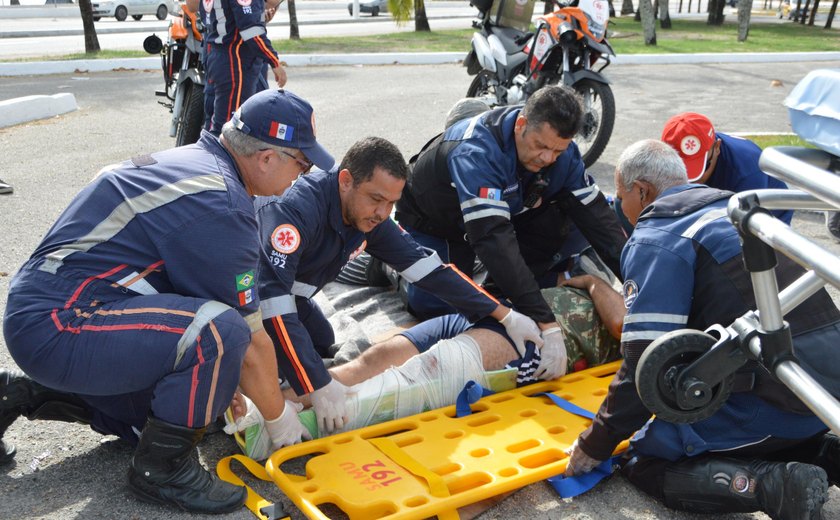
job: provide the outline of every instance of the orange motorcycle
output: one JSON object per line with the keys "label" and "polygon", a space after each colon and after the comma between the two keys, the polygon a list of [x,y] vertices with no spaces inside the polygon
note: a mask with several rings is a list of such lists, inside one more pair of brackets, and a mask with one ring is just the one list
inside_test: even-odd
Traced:
{"label": "orange motorcycle", "polygon": [[168,108],[172,114],[169,135],[176,138],[176,146],[195,143],[199,138],[204,118],[204,89],[205,81],[203,65],[203,51],[200,21],[194,12],[190,12],[186,5],[182,3],[180,16],[173,19],[168,30],[168,39],[165,45],[157,35],[151,35],[144,40],[143,46],[147,53],[161,55],[165,89],[161,91],[156,91],[156,95],[168,99],[159,103]]}
{"label": "orange motorcycle", "polygon": [[471,50],[464,62],[469,74],[475,76],[467,92],[467,96],[481,98],[491,106],[523,104],[529,96],[545,85],[562,84],[571,86],[583,97],[585,111],[582,129],[575,138],[587,168],[595,163],[603,152],[611,136],[615,120],[615,100],[608,81],[601,73],[615,54],[606,38],[606,29],[609,18],[609,5],[607,0],[575,0],[569,4],[558,4],[559,8],[550,14],[537,18],[534,32],[529,32],[534,5],[534,0],[473,0],[472,4],[480,10],[480,16],[473,24],[477,31],[473,34]]}

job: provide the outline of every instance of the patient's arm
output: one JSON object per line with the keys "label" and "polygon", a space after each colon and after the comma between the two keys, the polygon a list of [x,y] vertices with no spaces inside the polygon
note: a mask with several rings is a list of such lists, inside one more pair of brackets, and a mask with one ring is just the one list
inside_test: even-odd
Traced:
{"label": "patient's arm", "polygon": [[587,290],[594,304],[597,313],[609,332],[615,339],[620,340],[623,322],[626,311],[622,295],[616,291],[602,279],[588,274],[560,281],[557,286],[568,286]]}

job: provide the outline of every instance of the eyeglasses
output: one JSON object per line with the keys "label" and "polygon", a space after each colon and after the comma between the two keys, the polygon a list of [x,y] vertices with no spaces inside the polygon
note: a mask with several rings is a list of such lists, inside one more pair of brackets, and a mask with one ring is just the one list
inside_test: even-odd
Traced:
{"label": "eyeglasses", "polygon": [[309,172],[313,165],[313,163],[307,160],[301,159],[292,154],[282,150],[278,150],[278,152],[296,161],[302,169],[300,174],[305,174]]}

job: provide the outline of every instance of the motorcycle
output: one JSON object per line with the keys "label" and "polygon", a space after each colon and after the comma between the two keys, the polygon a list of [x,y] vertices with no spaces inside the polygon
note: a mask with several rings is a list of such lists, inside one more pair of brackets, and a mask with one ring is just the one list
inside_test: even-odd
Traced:
{"label": "motorcycle", "polygon": [[609,82],[601,73],[615,54],[606,38],[606,28],[609,18],[609,5],[607,0],[574,0],[569,4],[558,4],[558,9],[537,19],[534,32],[528,32],[535,0],[472,0],[472,4],[479,10],[479,17],[472,24],[478,30],[473,34],[471,50],[464,61],[468,74],[475,76],[467,92],[467,97],[481,98],[491,106],[522,104],[536,91],[546,85],[561,84],[571,86],[581,95],[584,105],[584,116],[581,130],[574,139],[580,149],[585,165],[589,168],[601,156],[611,136],[615,120],[615,101]]}
{"label": "motorcycle", "polygon": [[158,102],[169,109],[172,114],[169,136],[176,138],[176,146],[180,146],[195,143],[200,136],[204,119],[204,89],[205,81],[202,57],[203,53],[200,21],[194,12],[189,11],[185,3],[181,3],[181,16],[173,19],[168,28],[168,39],[165,45],[157,35],[151,35],[144,40],[143,47],[146,52],[161,55],[165,89],[161,91],[155,91],[157,96],[166,97],[167,101]]}

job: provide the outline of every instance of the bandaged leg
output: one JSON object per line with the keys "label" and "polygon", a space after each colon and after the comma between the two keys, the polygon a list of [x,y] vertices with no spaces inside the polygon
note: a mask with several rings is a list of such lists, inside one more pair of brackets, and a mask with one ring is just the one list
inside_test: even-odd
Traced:
{"label": "bandaged leg", "polygon": [[477,342],[467,335],[461,334],[452,339],[440,341],[429,350],[410,359],[399,367],[391,367],[383,373],[353,387],[357,393],[348,400],[348,411],[352,411],[349,423],[345,430],[354,429],[415,414],[453,404],[466,383],[472,380],[484,386],[488,385],[482,362],[482,355]]}

